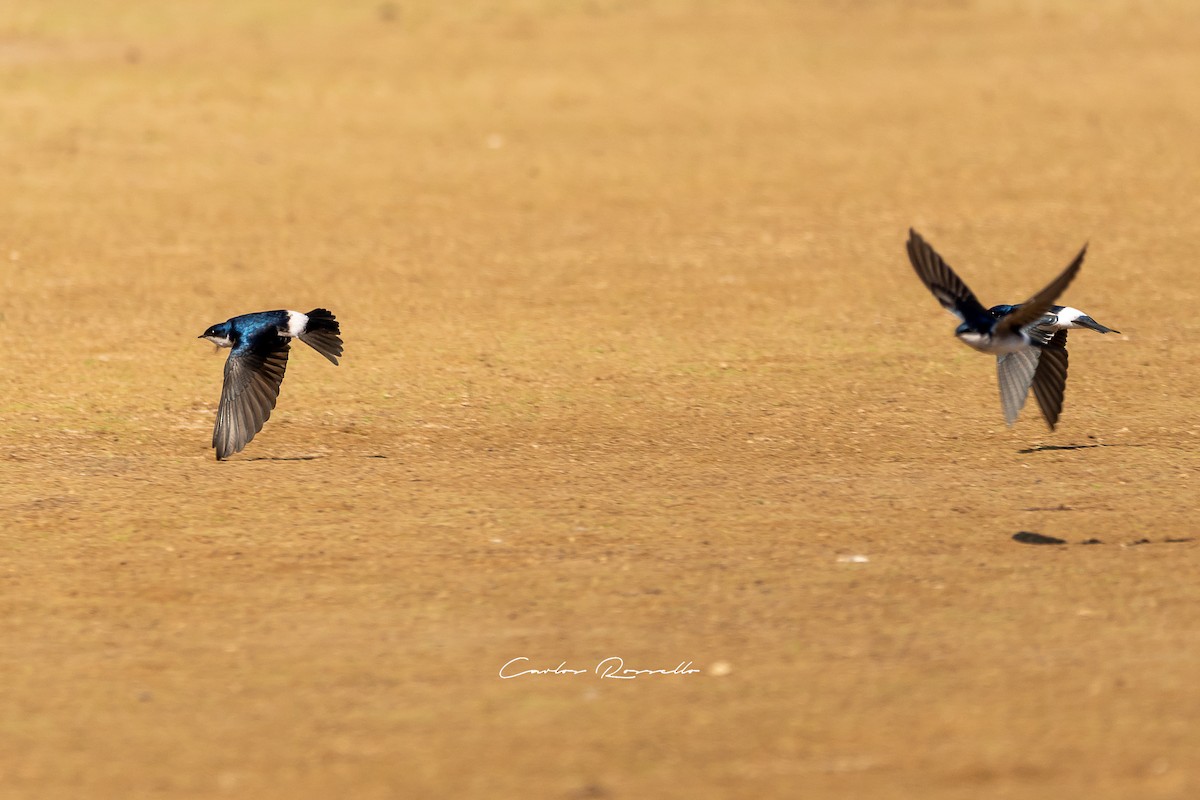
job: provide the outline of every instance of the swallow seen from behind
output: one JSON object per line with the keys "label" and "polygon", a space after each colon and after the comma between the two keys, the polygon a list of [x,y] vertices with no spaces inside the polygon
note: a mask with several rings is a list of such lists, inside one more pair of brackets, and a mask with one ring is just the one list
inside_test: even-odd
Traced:
{"label": "swallow seen from behind", "polygon": [[1047,424],[1053,431],[1061,411],[1068,366],[1066,343],[1068,327],[1101,327],[1080,311],[1051,305],[1078,274],[1086,253],[1086,245],[1060,275],[1024,303],[1014,306],[997,306],[987,310],[957,275],[920,235],[910,229],[907,251],[917,275],[943,306],[962,320],[954,334],[964,343],[978,350],[997,356],[997,370],[1002,406],[1007,424],[1012,426],[1024,404],[1031,386]]}
{"label": "swallow seen from behind", "polygon": [[225,365],[223,387],[212,442],[218,460],[224,460],[243,449],[262,427],[275,406],[288,358],[291,338],[298,338],[336,365],[343,351],[339,325],[331,311],[318,308],[306,314],[289,310],[266,311],[237,316],[208,328],[199,338],[207,339],[220,347],[232,348]]}

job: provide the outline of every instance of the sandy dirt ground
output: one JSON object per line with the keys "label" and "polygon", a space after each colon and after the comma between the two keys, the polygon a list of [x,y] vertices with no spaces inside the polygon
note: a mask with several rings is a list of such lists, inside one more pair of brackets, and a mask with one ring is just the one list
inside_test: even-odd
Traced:
{"label": "sandy dirt ground", "polygon": [[[1147,798],[1200,796],[1200,531],[1194,513],[1200,466],[1200,273],[1200,12],[1192,2],[715,2],[592,0],[139,3],[50,0],[0,9],[0,797]],[[913,276],[902,246],[910,225],[923,232],[987,303],[1020,302],[1091,242],[1083,272],[1065,297],[1122,334],[1073,334],[1065,412],[1051,434],[1030,405],[1013,429],[1003,426],[992,360],[953,341],[955,324]],[[338,368],[298,345],[274,416],[242,455],[218,464],[209,445],[224,360],[198,333],[239,312],[328,306],[342,322],[347,354]],[[610,656],[635,669],[698,670],[619,681],[594,672]],[[1062,547],[1019,544],[1019,530],[1064,538]],[[586,671],[499,678],[504,664],[526,668]]]}

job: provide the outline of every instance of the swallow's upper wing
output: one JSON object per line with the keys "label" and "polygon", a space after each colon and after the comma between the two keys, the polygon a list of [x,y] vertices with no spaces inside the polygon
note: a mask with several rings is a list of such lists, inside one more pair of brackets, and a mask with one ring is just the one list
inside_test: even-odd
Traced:
{"label": "swallow's upper wing", "polygon": [[972,321],[981,318],[990,319],[986,310],[971,291],[949,266],[918,233],[910,228],[910,236],[907,242],[907,251],[911,262],[918,276],[943,307],[950,311],[964,321]]}
{"label": "swallow's upper wing", "polygon": [[1037,323],[1051,307],[1054,301],[1067,287],[1075,277],[1080,269],[1087,250],[1086,243],[1074,260],[1066,267],[1062,273],[1043,289],[999,321],[996,330],[997,335],[1018,330]]}
{"label": "swallow's upper wing", "polygon": [[1068,354],[1066,348],[1067,330],[1058,330],[1049,344],[1040,350],[1041,354],[1032,385],[1033,391],[1043,415],[1051,430],[1054,429],[1062,407],[1068,368]]}
{"label": "swallow's upper wing", "polygon": [[225,365],[224,382],[213,438],[217,459],[222,460],[242,450],[262,427],[275,406],[289,354],[289,339],[278,336],[272,329],[250,341],[239,345],[232,350]]}
{"label": "swallow's upper wing", "polygon": [[1014,424],[1027,398],[1030,386],[1034,380],[1041,352],[1038,348],[1030,347],[1025,349],[1001,355],[997,357],[997,373],[1002,407],[1008,426]]}
{"label": "swallow's upper wing", "polygon": [[[1033,323],[1026,327],[1026,331],[1034,341],[1044,345],[1049,343],[1057,329],[1056,325],[1060,322],[1058,316],[1052,309],[1061,307],[1051,307],[1053,308]],[[997,320],[1001,319],[1019,308],[1019,306],[1005,305],[994,306],[988,309],[989,314]]]}

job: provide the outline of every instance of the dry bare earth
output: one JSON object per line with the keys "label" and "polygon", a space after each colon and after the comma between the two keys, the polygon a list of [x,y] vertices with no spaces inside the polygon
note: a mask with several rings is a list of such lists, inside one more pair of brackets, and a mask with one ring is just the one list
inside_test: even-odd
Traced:
{"label": "dry bare earth", "polygon": [[[0,337],[0,510],[0,786],[7,797],[727,797],[1193,797],[1200,788],[1197,551],[1195,522],[1197,351],[1200,18],[1188,2],[868,3],[559,2],[154,4],[109,1],[32,3],[0,10]],[[1012,431],[1003,428],[991,361],[952,342],[953,324],[910,273],[901,245],[909,224],[924,232],[988,303],[1020,301],[1090,240],[1089,259],[1067,298],[1124,335],[1073,335],[1066,408],[1058,432],[1047,434],[1031,407]],[[218,464],[207,447],[223,365],[195,335],[237,312],[318,304],[339,314],[348,347],[342,368],[297,349],[274,418],[241,457]],[[496,676],[510,658],[589,670],[610,654],[643,669],[693,661],[700,674],[603,681],[592,675]],[[1035,548],[1010,539],[1021,529],[1062,537],[1073,545]]]}

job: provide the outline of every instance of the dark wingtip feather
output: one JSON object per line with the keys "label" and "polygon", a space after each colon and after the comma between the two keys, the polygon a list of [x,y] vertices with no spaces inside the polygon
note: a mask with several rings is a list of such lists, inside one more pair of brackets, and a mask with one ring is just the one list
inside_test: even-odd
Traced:
{"label": "dark wingtip feather", "polygon": [[1067,331],[1063,329],[1058,331],[1049,344],[1043,348],[1037,372],[1034,377],[1033,390],[1044,418],[1051,431],[1055,429],[1062,410],[1069,367],[1069,355],[1066,349]]}

